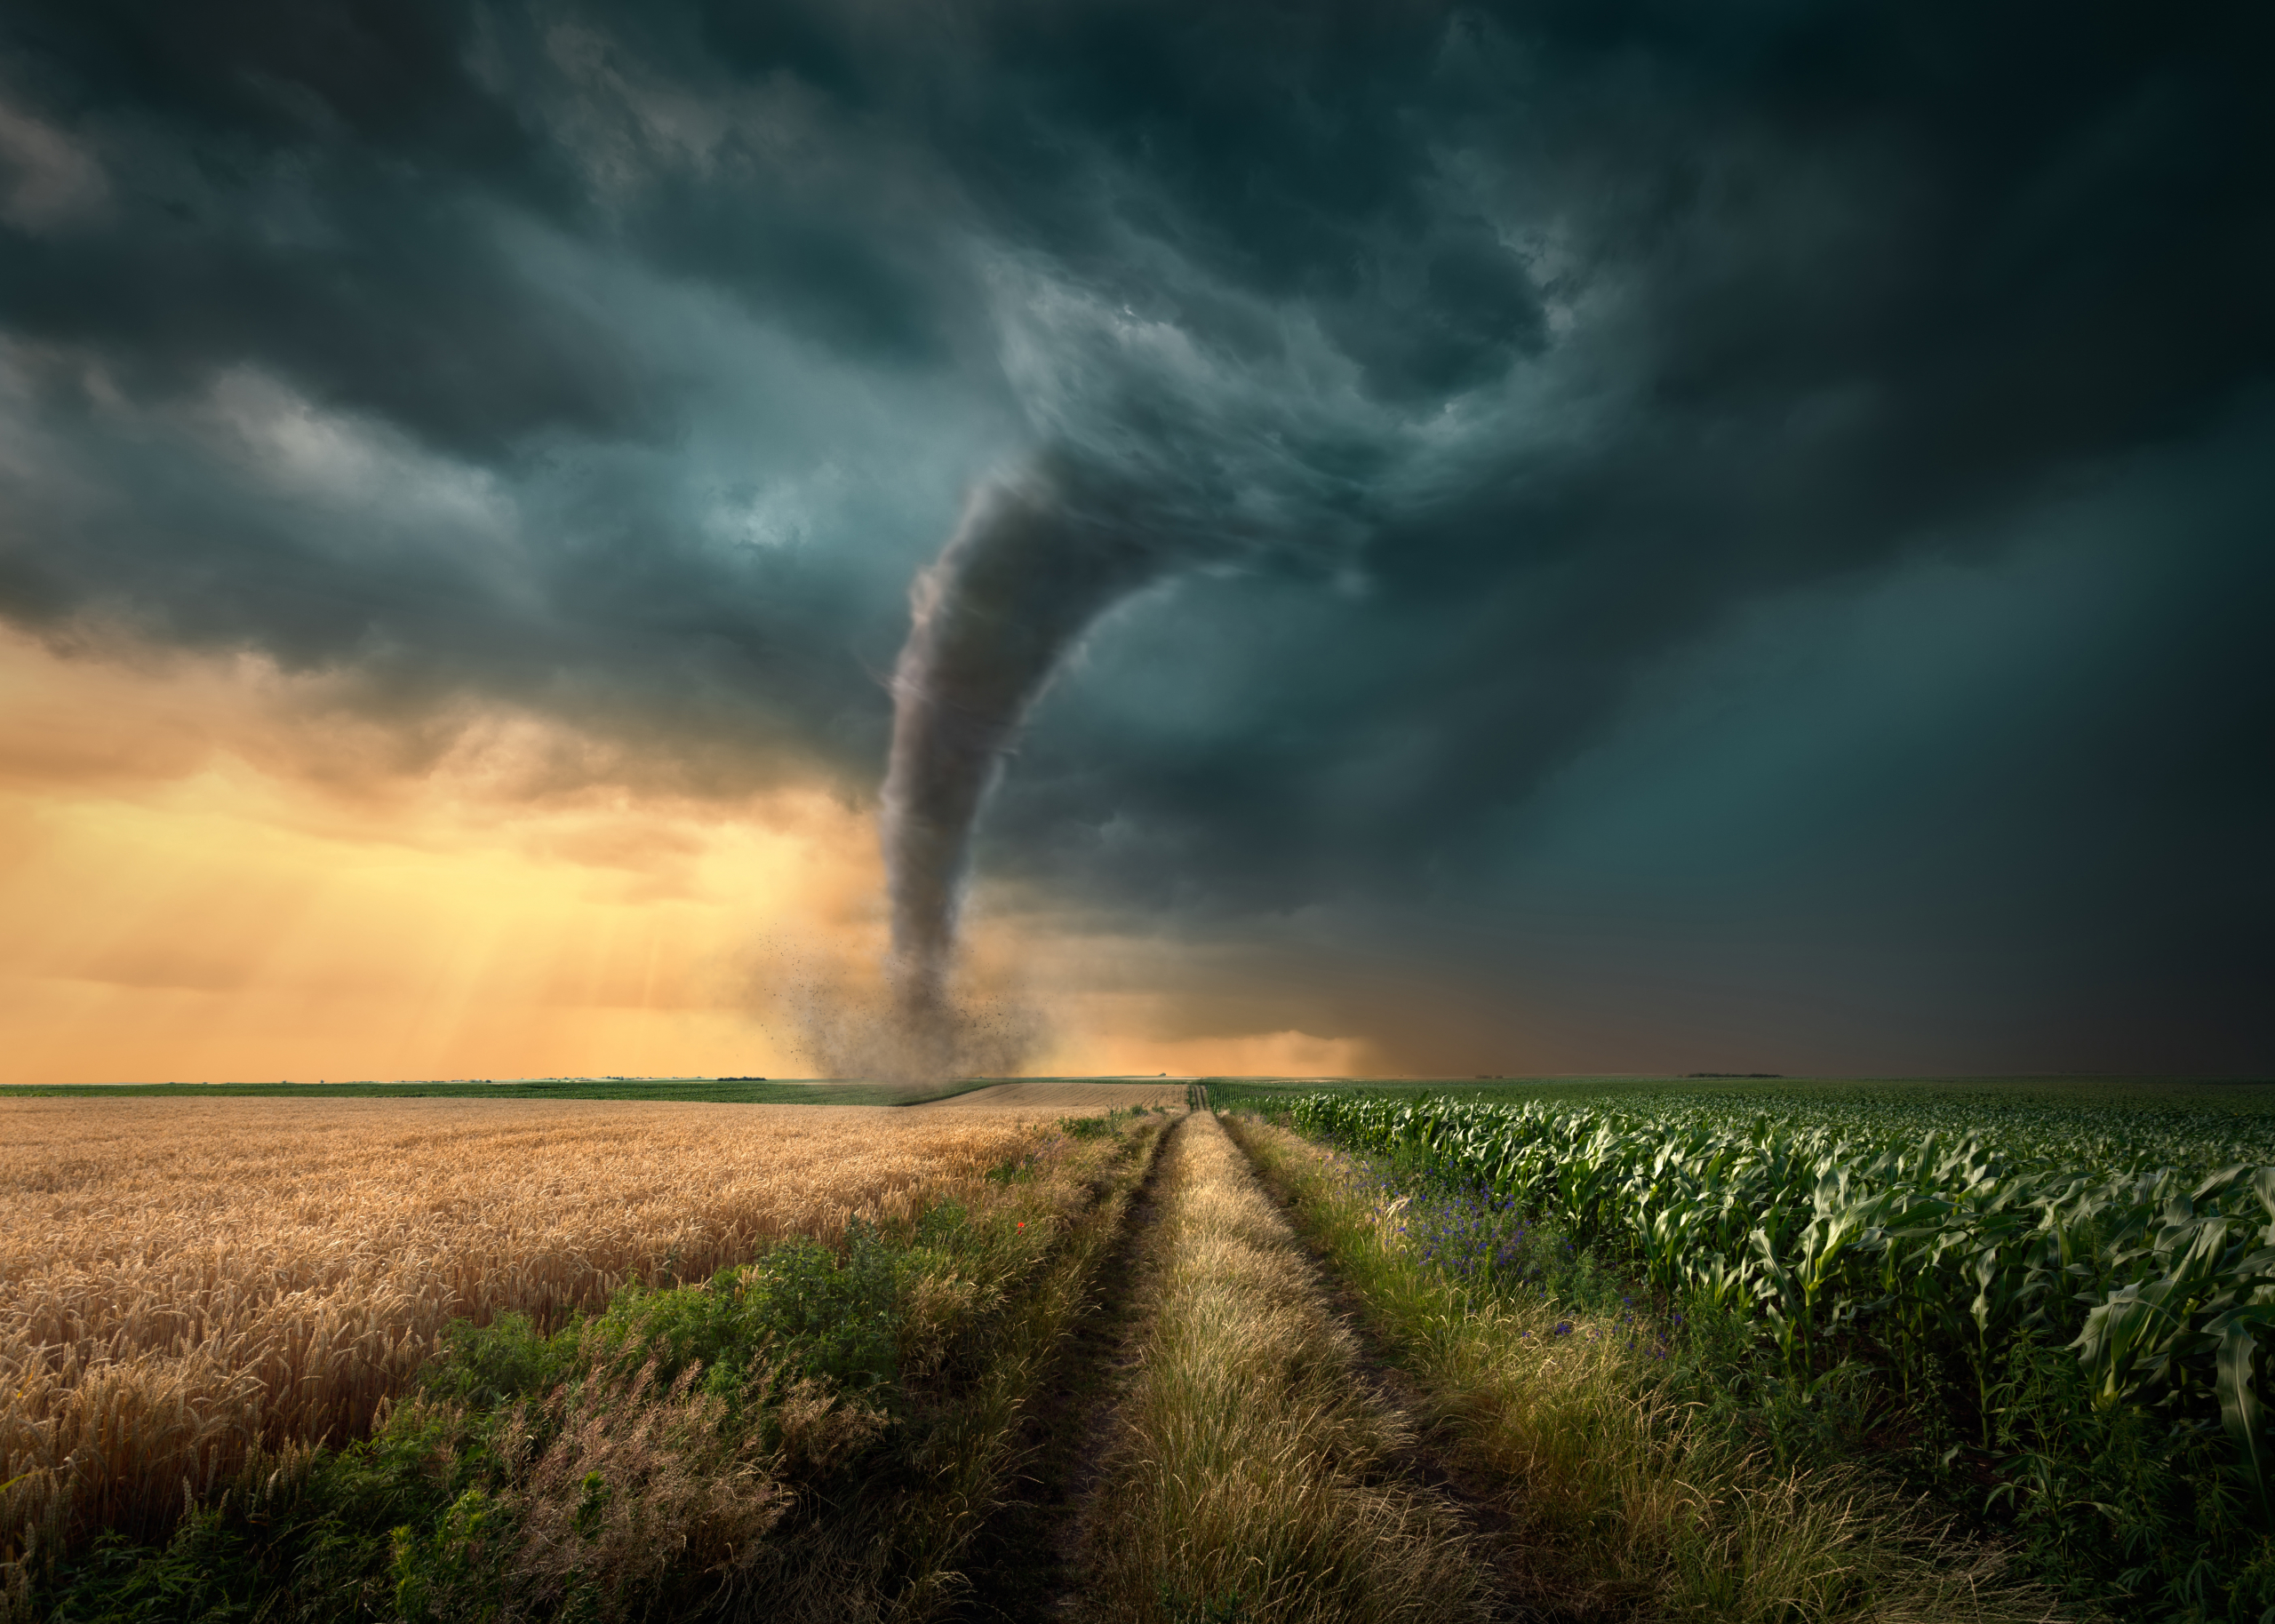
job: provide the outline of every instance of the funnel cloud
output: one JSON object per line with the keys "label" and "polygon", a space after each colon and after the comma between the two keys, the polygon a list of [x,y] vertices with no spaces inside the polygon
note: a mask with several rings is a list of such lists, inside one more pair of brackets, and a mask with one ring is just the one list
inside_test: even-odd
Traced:
{"label": "funnel cloud", "polygon": [[916,1028],[947,1020],[947,985],[975,821],[1029,710],[1085,627],[1109,606],[1166,569],[1173,552],[1135,513],[1064,465],[1043,460],[1018,474],[992,481],[978,492],[938,561],[919,577],[912,594],[912,626],[893,675],[894,730],[881,798],[881,829],[890,889],[893,975],[906,1017]]}

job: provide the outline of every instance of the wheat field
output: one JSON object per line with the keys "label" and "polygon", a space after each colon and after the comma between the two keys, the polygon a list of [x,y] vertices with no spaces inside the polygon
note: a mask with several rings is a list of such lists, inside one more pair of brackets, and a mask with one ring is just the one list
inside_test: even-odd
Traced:
{"label": "wheat field", "polygon": [[702,1278],[793,1233],[834,1240],[857,1215],[890,1221],[978,1185],[987,1168],[1026,1151],[1050,1118],[995,1111],[919,1118],[889,1109],[585,1102],[23,1099],[0,1104],[0,1564],[101,1527],[154,1531],[265,1455],[357,1435],[434,1349],[449,1321],[521,1310],[547,1326],[636,1278]]}

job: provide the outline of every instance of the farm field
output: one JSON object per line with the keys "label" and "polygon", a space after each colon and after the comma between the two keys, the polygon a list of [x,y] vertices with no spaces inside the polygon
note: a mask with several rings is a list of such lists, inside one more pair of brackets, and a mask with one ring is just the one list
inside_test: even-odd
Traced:
{"label": "farm field", "polygon": [[68,1543],[97,1527],[156,1534],[180,1512],[185,1493],[214,1493],[254,1454],[358,1437],[433,1353],[451,1322],[521,1315],[541,1334],[636,1281],[702,1280],[794,1237],[842,1245],[850,1224],[906,1224],[924,1210],[986,1192],[988,1172],[1029,1155],[1050,1134],[1049,1115],[979,1111],[944,1118],[859,1108],[438,1100],[178,1101],[0,1099],[0,1369],[8,1389],[0,1416],[0,1558],[20,1560],[31,1542]]}
{"label": "farm field", "polygon": [[[1219,1104],[1245,1104],[1345,1158],[1337,1177],[1379,1213],[1395,1210],[1402,1244],[1479,1308],[1528,1303],[1572,1314],[1551,1329],[1571,1335],[1580,1310],[1616,1310],[1611,1336],[1643,1347],[1700,1408],[1777,1458],[1855,1466],[1931,1496],[1979,1531],[2020,1545],[2032,1571],[2078,1604],[2127,1617],[2256,1619],[2275,1599],[2275,1441],[2267,1429],[2268,1348],[2275,1343],[2275,1137],[2265,1090],[2252,1085],[2045,1079],[1876,1085],[1736,1079],[1329,1089],[1217,1083]],[[1647,1392],[1668,1380],[1644,1367],[1632,1378]]]}
{"label": "farm field", "polygon": [[988,1087],[988,1079],[970,1079],[926,1086],[858,1080],[584,1077],[497,1080],[185,1083],[181,1082],[62,1085],[4,1085],[0,1100],[38,1097],[207,1099],[241,1097],[300,1100],[452,1098],[479,1099],[654,1101],[689,1103],[739,1103],[896,1106],[938,1099]]}
{"label": "farm field", "polygon": [[1075,1112],[1183,1106],[1190,1089],[1186,1082],[1096,1082],[1065,1079],[1039,1079],[1005,1083],[960,1093],[914,1105],[911,1111],[927,1115],[980,1111],[1068,1111]]}
{"label": "farm field", "polygon": [[1680,1333],[1569,1266],[1553,1292],[1497,1292],[1448,1262],[1445,1235],[1473,1230],[1475,1214],[1414,1190],[1393,1191],[1345,1154],[1242,1113],[1224,1118],[1232,1135],[1349,1294],[1379,1364],[1375,1390],[1394,1395],[1430,1479],[1458,1493],[1479,1557],[1491,1564],[1498,1615],[1577,1621],[1645,1619],[2026,1620],[2068,1617],[2000,1550],[1958,1537],[1901,1493],[1845,1461],[1785,1459],[1707,1418],[1664,1364]]}
{"label": "farm field", "polygon": [[4,1102],[8,1572],[0,1618],[20,1620],[1066,1619],[1148,1624],[1524,1616],[1573,1624],[1643,1620],[2256,1620],[2274,1561],[2250,1446],[2265,1428],[2259,1327],[2275,1321],[2275,1178],[2252,1165],[2272,1119],[2243,1088],[1699,1079],[1393,1087],[1048,1079],[1001,1083],[903,1109],[520,1099],[12,1098]]}
{"label": "farm field", "polygon": [[2275,1163],[2275,1082],[2165,1078],[2036,1077],[1922,1079],[1624,1078],[1342,1081],[1221,1079],[1210,1082],[1210,1098],[1222,1108],[1273,1110],[1277,1103],[1311,1093],[1362,1093],[1371,1099],[1617,1109],[1704,1121],[1752,1112],[1847,1131],[1958,1133],[2043,1144],[2064,1139],[2082,1156],[2092,1140],[2127,1154],[2156,1150],[2186,1167],[2224,1166],[2235,1161]]}

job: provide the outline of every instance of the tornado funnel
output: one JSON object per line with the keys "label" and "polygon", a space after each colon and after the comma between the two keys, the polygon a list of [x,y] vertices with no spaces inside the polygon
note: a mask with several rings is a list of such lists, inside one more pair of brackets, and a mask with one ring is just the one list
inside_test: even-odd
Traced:
{"label": "tornado funnel", "polygon": [[905,1018],[916,1025],[941,1020],[975,822],[1029,711],[1084,629],[1114,602],[1163,572],[1170,550],[1131,504],[1067,465],[1046,462],[989,482],[976,494],[939,559],[918,578],[912,593],[912,627],[892,677],[895,725],[882,801],[881,831],[889,879],[894,975]]}

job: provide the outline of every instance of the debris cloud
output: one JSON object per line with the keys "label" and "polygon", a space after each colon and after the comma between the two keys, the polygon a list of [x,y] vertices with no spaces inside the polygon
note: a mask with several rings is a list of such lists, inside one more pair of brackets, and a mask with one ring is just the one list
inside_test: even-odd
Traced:
{"label": "debris cloud", "polygon": [[911,1008],[895,980],[880,979],[874,966],[840,961],[818,963],[801,957],[775,962],[767,968],[765,1001],[786,1029],[785,1039],[814,1077],[929,1085],[955,1078],[1018,1076],[1050,1043],[1052,1032],[1039,1005],[1017,984],[999,973],[961,977],[922,1007]]}

